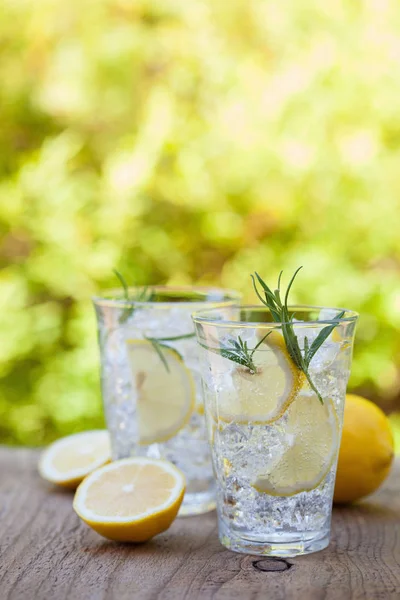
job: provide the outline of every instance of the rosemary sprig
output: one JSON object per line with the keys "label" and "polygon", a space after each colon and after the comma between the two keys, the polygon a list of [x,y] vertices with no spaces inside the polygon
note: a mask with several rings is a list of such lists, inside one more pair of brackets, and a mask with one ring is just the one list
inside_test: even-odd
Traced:
{"label": "rosemary sprig", "polygon": [[[252,349],[248,347],[248,342],[242,340],[241,336],[238,336],[238,341],[232,338],[227,341],[225,346],[212,348],[200,342],[200,345],[208,350],[217,354],[247,368],[252,373],[256,373],[257,368],[253,360],[254,353],[256,352],[259,347],[270,334],[272,332],[268,332]],[[218,340],[212,339],[218,346],[219,344]]]}
{"label": "rosemary sprig", "polygon": [[[129,294],[129,289],[126,281],[122,274],[114,268],[113,272],[119,280],[123,289],[124,295],[124,299],[128,302],[136,301],[137,302],[143,302],[150,301],[153,295],[153,290],[146,286],[137,289],[136,294],[133,296]],[[132,306],[122,312],[119,318],[119,323],[122,324],[124,323],[131,317],[135,310],[135,306]]]}
{"label": "rosemary sprig", "polygon": [[184,334],[175,336],[165,337],[159,337],[159,338],[148,336],[144,336],[146,340],[150,342],[157,353],[164,366],[168,373],[170,372],[169,366],[162,349],[167,349],[174,352],[182,361],[183,358],[179,351],[175,348],[171,347],[167,342],[172,342],[180,340],[193,338],[195,335],[194,331],[193,333]]}
{"label": "rosemary sprig", "polygon": [[[293,275],[288,285],[283,301],[281,298],[281,287],[282,270],[279,276],[277,287],[274,291],[270,289],[257,272],[251,276],[254,289],[258,297],[265,306],[270,310],[273,320],[281,324],[284,340],[289,354],[294,363],[304,374],[311,388],[317,395],[321,403],[323,403],[322,397],[312,380],[309,371],[309,366],[312,359],[316,353],[344,315],[345,311],[341,311],[337,316],[335,320],[330,321],[330,324],[322,329],[310,345],[307,337],[304,338],[304,349],[302,354],[294,329],[293,322],[294,315],[289,316],[288,301],[289,293],[293,283],[298,273],[302,267],[299,267]],[[264,298],[257,287],[257,283],[261,286]]]}
{"label": "rosemary sprig", "polygon": [[[170,346],[167,342],[172,342],[185,339],[193,338],[195,335],[194,331],[191,333],[166,337],[162,337],[144,336],[144,339],[150,342],[160,359],[168,373],[170,372],[169,366],[163,351],[165,349],[172,351],[177,355],[179,359],[183,360],[182,356],[177,349]],[[129,288],[125,279],[121,273],[115,269],[113,270],[119,280],[123,289],[124,297],[127,302],[147,302],[151,300],[153,296],[153,290],[148,287],[139,288],[136,292],[135,296],[129,295]],[[120,315],[119,319],[120,325],[127,321],[130,316],[134,313],[136,306],[131,306]]]}

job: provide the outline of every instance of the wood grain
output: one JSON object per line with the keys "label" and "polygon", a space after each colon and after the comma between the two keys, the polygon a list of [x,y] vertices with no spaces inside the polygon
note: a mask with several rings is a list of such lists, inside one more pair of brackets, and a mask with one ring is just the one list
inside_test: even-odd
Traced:
{"label": "wood grain", "polygon": [[81,523],[71,508],[72,494],[50,487],[40,480],[36,472],[38,452],[29,450],[0,448],[0,600],[229,600],[399,600],[400,593],[400,461],[396,465],[389,479],[378,493],[356,507],[334,509],[332,539],[328,549],[312,555],[286,560],[278,560],[235,554],[224,549],[218,542],[215,514],[178,519],[168,532],[145,544],[136,547],[116,544],[104,540]]}

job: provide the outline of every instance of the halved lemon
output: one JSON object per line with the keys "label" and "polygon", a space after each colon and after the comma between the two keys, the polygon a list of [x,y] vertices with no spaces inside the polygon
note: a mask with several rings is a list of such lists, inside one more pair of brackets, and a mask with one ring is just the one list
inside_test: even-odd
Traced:
{"label": "halved lemon", "polygon": [[237,366],[231,375],[231,379],[219,394],[217,399],[214,418],[224,422],[236,422],[242,424],[265,424],[273,422],[281,416],[296,397],[304,382],[304,375],[294,364],[287,351],[285,343],[281,334],[274,331],[268,337],[265,342],[254,355],[253,359],[257,368],[255,373],[242,366]]}
{"label": "halved lemon", "polygon": [[141,457],[116,461],[99,469],[87,477],[77,489],[72,507],[81,519],[102,536],[112,540],[131,542],[143,542],[166,530],[176,517],[185,492],[185,480],[183,475],[171,462]]}
{"label": "halved lemon", "polygon": [[109,434],[106,430],[92,430],[67,436],[60,439],[53,443],[45,450],[41,456],[38,467],[40,475],[48,481],[65,487],[74,488],[90,473],[95,469],[103,465],[111,460],[111,454]]}
{"label": "halved lemon", "polygon": [[313,490],[323,481],[337,455],[339,442],[339,426],[335,408],[332,400],[327,400],[322,404],[313,392],[307,395],[299,395],[289,408],[282,424],[288,443],[285,449],[267,471],[259,475],[253,485],[256,490],[275,496],[291,496],[300,492]]}
{"label": "halved lemon", "polygon": [[138,421],[140,443],[144,445],[165,441],[171,438],[188,423],[195,405],[195,388],[192,375],[176,351],[170,348],[162,347],[161,350],[165,363],[164,363],[150,341],[135,339],[128,341],[128,348],[132,371],[137,393]]}

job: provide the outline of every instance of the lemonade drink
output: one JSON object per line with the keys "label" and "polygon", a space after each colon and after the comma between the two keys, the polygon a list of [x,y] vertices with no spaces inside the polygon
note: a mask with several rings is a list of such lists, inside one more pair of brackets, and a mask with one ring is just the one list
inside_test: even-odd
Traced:
{"label": "lemonade drink", "polygon": [[288,337],[283,334],[285,326],[273,320],[269,308],[247,307],[234,320],[226,320],[217,309],[196,313],[194,317],[198,339],[201,346],[202,372],[208,432],[217,484],[217,504],[220,541],[234,551],[275,556],[293,556],[323,549],[329,542],[332,501],[343,416],[345,395],[350,369],[356,314],[347,310],[305,307],[288,307],[288,314],[301,356],[294,360],[287,346]]}
{"label": "lemonade drink", "polygon": [[208,306],[217,306],[232,316],[233,306],[239,299],[237,293],[213,288],[170,288],[158,286],[146,289],[112,290],[100,298],[93,298],[97,315],[101,360],[101,377],[103,400],[107,424],[111,437],[113,460],[138,455],[169,460],[181,469],[186,477],[186,493],[180,514],[195,514],[211,510],[215,505],[214,483],[206,432],[198,358],[198,350],[191,315],[193,311]]}

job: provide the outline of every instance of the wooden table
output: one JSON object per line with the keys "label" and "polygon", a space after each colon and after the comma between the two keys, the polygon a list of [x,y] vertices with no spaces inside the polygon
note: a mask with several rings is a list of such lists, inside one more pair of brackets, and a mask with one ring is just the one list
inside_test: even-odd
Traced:
{"label": "wooden table", "polygon": [[176,520],[168,532],[141,546],[121,545],[104,540],[79,521],[71,506],[72,494],[52,487],[41,481],[36,473],[37,451],[0,448],[0,600],[197,600],[259,600],[263,599],[296,600],[364,599],[379,600],[400,599],[400,460],[396,465],[389,479],[380,491],[359,506],[334,510],[332,540],[328,549],[312,555],[285,560],[235,554],[223,548],[218,542],[215,514]]}

